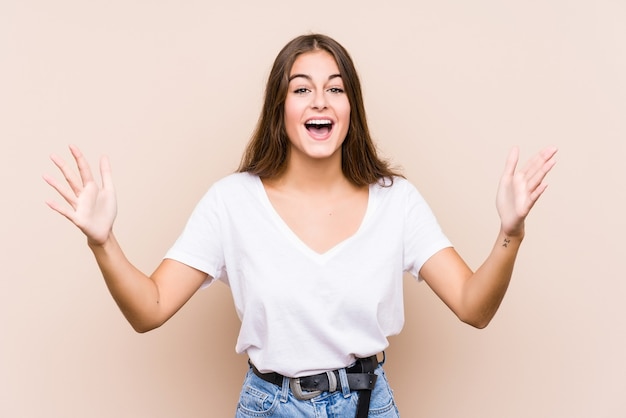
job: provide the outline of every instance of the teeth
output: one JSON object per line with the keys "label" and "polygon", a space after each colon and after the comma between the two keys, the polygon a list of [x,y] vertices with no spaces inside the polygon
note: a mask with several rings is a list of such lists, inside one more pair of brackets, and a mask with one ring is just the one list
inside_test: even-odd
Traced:
{"label": "teeth", "polygon": [[319,126],[326,125],[332,125],[332,121],[328,120],[310,120],[305,123],[308,125],[315,125]]}

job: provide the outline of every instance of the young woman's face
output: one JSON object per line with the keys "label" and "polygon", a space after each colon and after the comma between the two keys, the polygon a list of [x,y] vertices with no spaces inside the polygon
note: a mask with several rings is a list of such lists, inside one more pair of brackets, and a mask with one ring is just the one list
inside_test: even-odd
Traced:
{"label": "young woman's face", "polygon": [[344,85],[336,62],[332,55],[325,51],[311,51],[298,56],[291,69],[289,76],[289,86],[285,104],[285,127],[291,146],[291,154],[296,153],[300,156],[318,159],[327,158],[337,154],[347,134],[350,120],[350,106],[348,98],[344,90]]}

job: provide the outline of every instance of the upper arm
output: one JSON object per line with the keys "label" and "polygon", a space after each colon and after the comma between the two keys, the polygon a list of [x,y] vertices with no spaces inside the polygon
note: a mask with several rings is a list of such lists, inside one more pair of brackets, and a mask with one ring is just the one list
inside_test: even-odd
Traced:
{"label": "upper arm", "polygon": [[157,326],[161,325],[177,312],[191,297],[209,277],[206,273],[175,260],[165,258],[160,264],[151,276],[151,278],[156,285],[158,293],[159,315],[159,320]]}
{"label": "upper arm", "polygon": [[473,273],[472,271],[453,247],[448,247],[439,251],[429,258],[421,267],[419,274],[440,299],[458,316],[462,316],[463,291],[465,283]]}

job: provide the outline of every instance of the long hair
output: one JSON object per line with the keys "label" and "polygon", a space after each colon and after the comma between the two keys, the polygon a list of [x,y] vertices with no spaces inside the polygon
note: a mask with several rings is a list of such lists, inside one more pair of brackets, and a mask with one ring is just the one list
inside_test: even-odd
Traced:
{"label": "long hair", "polygon": [[342,145],[342,172],[354,185],[361,186],[372,184],[380,181],[386,185],[392,184],[394,176],[398,175],[389,167],[389,163],[379,158],[368,128],[359,77],[352,60],[345,48],[330,37],[319,34],[301,35],[292,40],[280,51],[275,60],[266,85],[264,103],[259,120],[242,158],[238,171],[252,173],[264,178],[273,178],[279,175],[285,170],[289,149],[289,140],[286,132],[284,118],[284,108],[289,82],[289,73],[297,57],[303,53],[320,50],[330,53],[336,61],[350,105],[350,125],[345,139]]}

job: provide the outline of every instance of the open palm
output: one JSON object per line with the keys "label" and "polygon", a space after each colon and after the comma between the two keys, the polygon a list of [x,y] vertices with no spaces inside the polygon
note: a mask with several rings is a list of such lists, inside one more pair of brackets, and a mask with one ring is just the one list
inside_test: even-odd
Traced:
{"label": "open palm", "polygon": [[70,207],[51,201],[46,202],[48,206],[68,219],[78,227],[87,237],[91,244],[103,244],[109,236],[117,213],[117,206],[109,162],[106,157],[102,157],[100,164],[100,169],[102,184],[98,185],[94,179],[90,168],[85,158],[79,149],[74,146],[70,146],[70,150],[78,168],[78,177],[63,159],[55,155],[50,156],[53,162],[63,174],[69,188],[58,183],[53,177],[44,176],[44,180],[60,194]]}
{"label": "open palm", "polygon": [[523,168],[516,171],[520,151],[516,148],[512,149],[507,159],[504,172],[501,178],[496,199],[496,205],[501,221],[502,230],[506,235],[514,236],[524,234],[524,223],[525,219],[538,199],[548,186],[544,181],[545,177],[555,164],[555,154],[557,150],[555,147],[547,147],[531,158]]}

